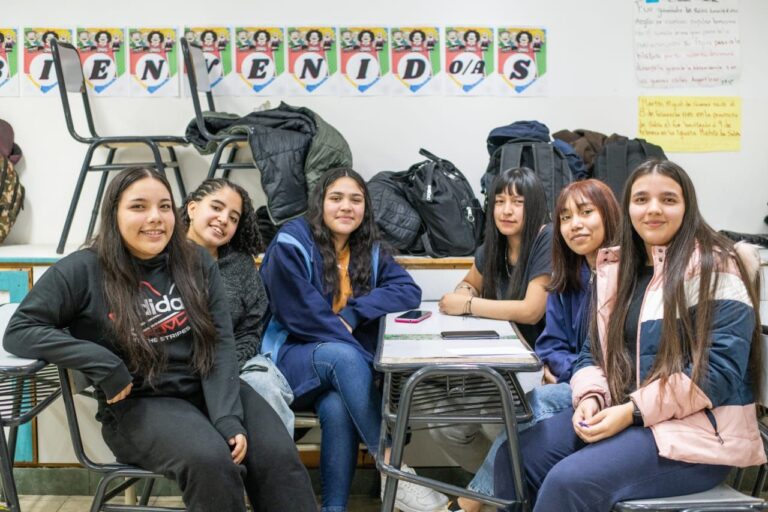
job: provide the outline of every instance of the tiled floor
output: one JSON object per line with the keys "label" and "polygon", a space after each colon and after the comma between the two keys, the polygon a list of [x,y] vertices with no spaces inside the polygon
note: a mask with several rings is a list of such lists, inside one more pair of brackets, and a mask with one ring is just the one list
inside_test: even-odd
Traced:
{"label": "tiled floor", "polygon": [[[39,496],[27,495],[20,498],[20,505],[23,512],[81,512],[89,510],[91,503],[92,497],[88,496]],[[379,512],[381,504],[379,500],[363,496],[352,496],[349,501],[348,510],[351,512]],[[151,500],[151,504],[161,504],[167,506],[183,506],[179,497],[159,497]]]}

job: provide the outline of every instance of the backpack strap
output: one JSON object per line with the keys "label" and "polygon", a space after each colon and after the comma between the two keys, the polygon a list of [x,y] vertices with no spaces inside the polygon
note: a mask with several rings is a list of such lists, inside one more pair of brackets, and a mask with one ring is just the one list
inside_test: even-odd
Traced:
{"label": "backpack strap", "polygon": [[[549,212],[553,209],[555,199],[560,190],[556,174],[561,170],[555,167],[555,157],[552,144],[548,143],[537,143],[532,145],[532,153],[534,168],[543,185],[545,191]],[[550,170],[551,172],[541,172],[541,170]]]}
{"label": "backpack strap", "polygon": [[501,151],[499,163],[499,172],[501,172],[511,168],[519,167],[522,160],[523,144],[515,143],[507,143],[501,146]]}
{"label": "backpack strap", "polygon": [[628,143],[618,143],[606,144],[606,174],[603,178],[604,182],[613,190],[616,191],[617,197],[623,188],[627,175],[627,163]]}

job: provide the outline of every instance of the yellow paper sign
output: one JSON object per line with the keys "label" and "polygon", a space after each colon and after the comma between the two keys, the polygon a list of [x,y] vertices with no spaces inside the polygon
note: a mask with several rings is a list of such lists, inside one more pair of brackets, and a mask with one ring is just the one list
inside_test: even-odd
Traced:
{"label": "yellow paper sign", "polygon": [[741,97],[717,97],[649,96],[639,97],[639,123],[638,136],[663,147],[666,152],[695,152],[740,151],[741,121]]}

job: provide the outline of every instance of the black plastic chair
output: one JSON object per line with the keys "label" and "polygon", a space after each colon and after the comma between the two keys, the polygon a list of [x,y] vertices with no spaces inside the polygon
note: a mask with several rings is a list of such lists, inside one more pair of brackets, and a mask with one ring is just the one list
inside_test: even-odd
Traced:
{"label": "black plastic chair", "polygon": [[[71,370],[59,368],[59,375],[61,383],[62,392],[70,435],[76,457],[82,466],[89,470],[103,475],[98,485],[91,507],[91,512],[117,512],[130,511],[161,512],[186,510],[182,508],[152,506],[148,505],[148,501],[151,495],[155,480],[164,476],[133,466],[116,462],[110,463],[98,463],[87,457],[81,436],[74,397],[77,391]],[[141,480],[146,481],[138,504],[128,504],[108,503],[109,500],[121,494]],[[119,483],[110,489],[110,484],[115,480],[124,480]]]}
{"label": "black plastic chair", "polygon": [[[77,141],[88,145],[57,249],[57,253],[63,253],[87,172],[101,172],[101,179],[94,204],[86,238],[90,238],[93,232],[99,208],[109,172],[121,170],[130,165],[150,167],[165,175],[165,167],[173,168],[181,199],[187,196],[180,170],[175,148],[187,144],[185,137],[148,135],[136,136],[100,136],[96,131],[78,50],[73,45],[52,39],[52,52],[66,122],[69,133]],[[118,149],[136,148],[146,146],[152,151],[153,160],[146,162],[114,163]],[[79,93],[83,107],[89,135],[82,135],[75,129],[68,93]],[[102,147],[108,150],[105,163],[98,165],[91,164],[95,151]],[[164,160],[160,149],[166,149],[169,158]]]}
{"label": "black plastic chair", "polygon": [[[195,114],[195,120],[200,134],[209,141],[217,143],[217,147],[210,165],[207,178],[213,178],[219,169],[223,169],[223,177],[228,178],[230,173],[234,169],[257,169],[252,160],[248,162],[235,162],[239,150],[244,148],[249,149],[248,139],[245,134],[227,134],[219,135],[210,132],[205,125],[203,109],[200,98],[201,94],[205,96],[209,112],[216,112],[212,89],[209,79],[205,57],[201,48],[194,44],[190,44],[184,37],[180,41],[189,86]],[[225,150],[229,150],[225,163],[221,161]]]}

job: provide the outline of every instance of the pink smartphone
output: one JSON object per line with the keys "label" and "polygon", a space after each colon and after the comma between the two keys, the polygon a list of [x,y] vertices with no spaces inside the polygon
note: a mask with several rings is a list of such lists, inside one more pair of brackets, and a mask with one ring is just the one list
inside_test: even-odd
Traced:
{"label": "pink smartphone", "polygon": [[410,310],[400,315],[395,318],[395,322],[408,323],[417,323],[422,321],[430,317],[432,313],[430,311],[418,310]]}

